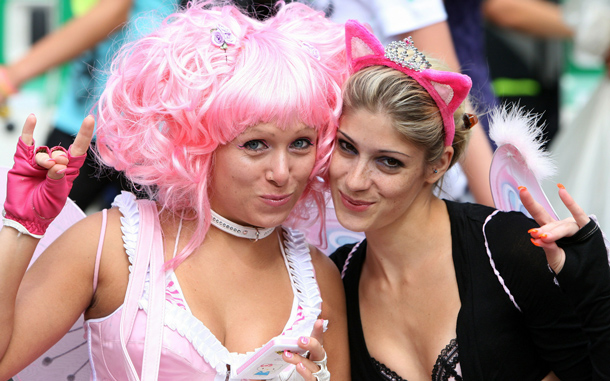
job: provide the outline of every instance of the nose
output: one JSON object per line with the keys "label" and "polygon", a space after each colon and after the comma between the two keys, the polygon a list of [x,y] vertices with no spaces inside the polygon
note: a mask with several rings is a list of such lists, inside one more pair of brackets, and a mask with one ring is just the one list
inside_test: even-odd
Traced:
{"label": "nose", "polygon": [[266,179],[270,182],[279,187],[286,185],[289,179],[290,173],[290,159],[288,153],[283,151],[278,151],[275,155],[271,155],[269,158],[270,160],[268,169],[266,173]]}
{"label": "nose", "polygon": [[371,177],[371,171],[368,164],[365,160],[357,160],[353,164],[347,168],[347,172],[345,178],[345,184],[348,190],[353,192],[362,191],[367,189],[371,186],[372,182]]}

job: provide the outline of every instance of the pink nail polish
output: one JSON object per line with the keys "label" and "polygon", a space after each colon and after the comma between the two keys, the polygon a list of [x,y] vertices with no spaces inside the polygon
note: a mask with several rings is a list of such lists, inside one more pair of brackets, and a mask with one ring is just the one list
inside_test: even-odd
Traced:
{"label": "pink nail polish", "polygon": [[293,355],[290,351],[286,350],[285,349],[284,354],[287,358],[292,358],[293,356]]}
{"label": "pink nail polish", "polygon": [[62,174],[68,169],[66,168],[63,169],[59,170],[58,169],[57,174]]}
{"label": "pink nail polish", "polygon": [[310,342],[309,338],[305,337],[301,337],[300,339],[301,343],[305,345],[309,344],[309,340]]}
{"label": "pink nail polish", "polygon": [[45,162],[54,162],[56,161],[52,158],[48,158]]}
{"label": "pink nail polish", "polygon": [[306,369],[303,363],[300,363],[296,366],[300,367],[301,370],[306,370]]}

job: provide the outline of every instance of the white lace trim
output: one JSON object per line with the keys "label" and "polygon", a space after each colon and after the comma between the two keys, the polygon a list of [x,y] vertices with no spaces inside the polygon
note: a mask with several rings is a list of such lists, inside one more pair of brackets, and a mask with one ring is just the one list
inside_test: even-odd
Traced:
{"label": "white lace trim", "polygon": [[[292,281],[299,307],[297,316],[292,325],[283,331],[282,335],[298,336],[309,336],[314,324],[321,312],[321,305],[322,301],[315,275],[315,271],[312,263],[308,245],[302,232],[288,228],[283,228],[284,258]],[[226,374],[226,364],[236,364],[259,349],[242,354],[229,352],[211,332],[206,326],[188,311],[166,299],[164,323],[167,327],[177,332],[191,343],[204,360],[220,374]],[[123,192],[114,201],[113,206],[117,206],[122,214],[121,223],[124,245],[130,263],[129,270],[131,275],[137,243],[139,227],[139,213],[135,196],[127,192]],[[148,308],[149,280],[148,272],[143,294],[139,302],[139,307],[147,312]]]}

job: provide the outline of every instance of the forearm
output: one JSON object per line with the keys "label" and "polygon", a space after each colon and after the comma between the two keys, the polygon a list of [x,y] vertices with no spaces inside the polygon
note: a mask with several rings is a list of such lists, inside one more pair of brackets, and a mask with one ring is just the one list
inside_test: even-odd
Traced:
{"label": "forearm", "polygon": [[76,57],[86,50],[91,48],[104,39],[120,26],[127,21],[132,0],[100,0],[91,10],[84,15],[72,20],[59,29],[43,38],[30,49],[27,54],[7,67],[7,74],[14,85],[18,87],[30,79]]}
{"label": "forearm", "polygon": [[39,240],[27,235],[18,233],[15,229],[8,227],[3,227],[0,231],[0,291],[0,331],[0,359],[4,356],[12,335],[14,324],[15,303],[20,284],[27,269]]}
{"label": "forearm", "polygon": [[486,0],[483,4],[483,12],[486,18],[492,22],[502,27],[513,29],[539,37],[548,38],[571,38],[573,35],[573,31],[564,21],[561,12],[560,6],[549,1],[541,0]]}
{"label": "forearm", "polygon": [[462,167],[467,178],[469,189],[477,203],[490,206],[494,206],[489,179],[489,174],[493,153],[487,137],[482,127],[479,123],[472,128],[471,137],[469,143],[462,161]]}
{"label": "forearm", "polygon": [[434,24],[397,36],[396,39],[401,40],[411,35],[414,42],[418,49],[428,56],[441,60],[453,71],[460,72],[460,64],[455,51],[449,27],[446,21]]}

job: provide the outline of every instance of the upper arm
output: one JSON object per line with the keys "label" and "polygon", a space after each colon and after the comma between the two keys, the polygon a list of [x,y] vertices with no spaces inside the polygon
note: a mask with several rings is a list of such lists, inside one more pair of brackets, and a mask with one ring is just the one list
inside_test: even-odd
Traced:
{"label": "upper arm", "polygon": [[317,280],[323,300],[321,318],[328,320],[328,329],[324,335],[324,344],[328,357],[328,367],[335,379],[342,380],[346,380],[350,379],[349,352],[348,348],[347,327],[345,300],[343,285],[337,268],[333,262],[325,255],[315,248],[311,247],[311,254]]}
{"label": "upper arm", "polygon": [[15,307],[13,332],[6,352],[0,363],[0,379],[8,379],[35,360],[64,336],[91,302],[93,293],[93,272],[101,223],[101,215],[98,213],[79,221],[53,242],[41,255],[25,274],[18,291]]}
{"label": "upper arm", "polygon": [[413,37],[414,45],[426,55],[440,60],[449,66],[452,71],[460,72],[460,64],[454,46],[449,26],[446,21],[442,21],[397,36],[397,39],[403,39],[409,36]]}

